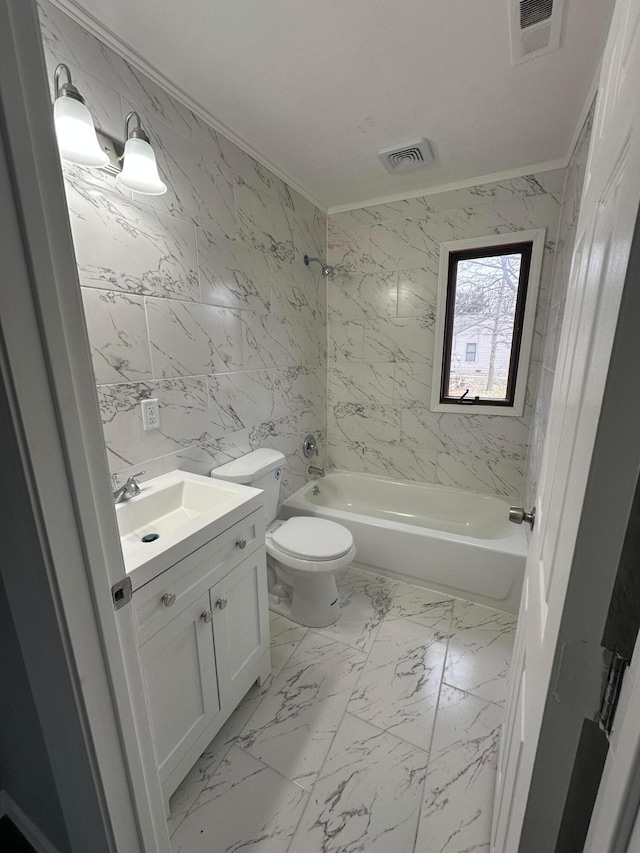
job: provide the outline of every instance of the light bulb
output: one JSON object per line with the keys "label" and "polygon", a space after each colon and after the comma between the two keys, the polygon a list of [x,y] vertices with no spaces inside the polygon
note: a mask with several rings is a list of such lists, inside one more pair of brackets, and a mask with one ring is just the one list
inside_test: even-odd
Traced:
{"label": "light bulb", "polygon": [[154,152],[149,142],[141,138],[132,137],[126,140],[124,151],[124,161],[122,170],[117,176],[116,180],[122,186],[139,193],[147,195],[160,195],[166,192],[167,188],[160,178]]}
{"label": "light bulb", "polygon": [[92,118],[86,106],[79,100],[73,97],[62,95],[56,99],[54,106],[54,121],[56,134],[60,155],[63,160],[80,166],[97,168],[106,166],[109,161],[107,154],[103,151],[99,144]]}

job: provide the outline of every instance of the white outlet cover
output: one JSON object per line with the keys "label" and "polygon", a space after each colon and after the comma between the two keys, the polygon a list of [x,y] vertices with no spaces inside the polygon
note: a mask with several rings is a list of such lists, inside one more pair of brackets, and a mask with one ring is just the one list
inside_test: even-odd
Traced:
{"label": "white outlet cover", "polygon": [[159,428],[160,424],[159,419],[159,413],[158,400],[153,398],[149,399],[145,399],[141,401],[141,409],[142,413],[143,429],[147,431]]}

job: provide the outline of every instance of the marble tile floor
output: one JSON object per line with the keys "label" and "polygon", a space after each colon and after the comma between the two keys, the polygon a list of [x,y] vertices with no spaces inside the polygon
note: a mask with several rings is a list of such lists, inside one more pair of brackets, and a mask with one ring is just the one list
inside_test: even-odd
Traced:
{"label": "marble tile floor", "polygon": [[267,685],[253,687],[172,797],[169,825],[174,853],[429,853],[488,853],[498,748],[516,620],[510,615],[351,567],[339,582],[342,612],[338,624],[326,629],[307,629],[271,612],[272,675]]}

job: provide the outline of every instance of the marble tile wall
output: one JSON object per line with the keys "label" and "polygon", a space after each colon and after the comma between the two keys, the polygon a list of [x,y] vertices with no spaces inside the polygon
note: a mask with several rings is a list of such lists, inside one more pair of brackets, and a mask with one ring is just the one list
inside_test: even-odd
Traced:
{"label": "marble tile wall", "polygon": [[[543,331],[547,312],[565,176],[564,169],[331,215],[328,224],[328,262],[338,267],[328,289],[328,451],[330,463],[341,468],[518,497],[522,490],[536,388],[543,349]],[[525,412],[520,418],[430,412],[439,250],[440,242],[545,227],[546,241]]]}
{"label": "marble tile wall", "polygon": [[[262,445],[277,448],[287,455],[283,497],[305,483],[305,463],[300,450],[304,434],[315,431],[323,443],[326,431],[326,281],[302,263],[304,254],[325,256],[327,217],[292,189],[48,2],[41,0],[40,13],[49,76],[60,61],[66,62],[100,129],[122,140],[124,115],[135,107],[150,135],[168,192],[158,198],[120,192],[113,177],[99,170],[64,169],[67,196],[110,469],[121,477],[143,467],[148,478],[178,467],[200,473]],[[159,399],[161,429],[145,433],[142,428],[139,401],[143,393]]]}
{"label": "marble tile wall", "polygon": [[582,191],[593,122],[594,105],[586,120],[567,168],[562,210],[559,225],[554,271],[549,295],[539,382],[532,419],[531,438],[527,463],[524,490],[524,501],[528,508],[535,504],[539,475],[546,432],[561,329]]}

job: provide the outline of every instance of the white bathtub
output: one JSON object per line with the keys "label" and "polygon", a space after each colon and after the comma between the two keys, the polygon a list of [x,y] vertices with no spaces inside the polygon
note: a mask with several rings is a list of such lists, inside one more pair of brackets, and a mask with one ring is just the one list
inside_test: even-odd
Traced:
{"label": "white bathtub", "polygon": [[[354,537],[358,563],[410,582],[513,613],[518,611],[526,558],[526,539],[524,529],[508,521],[509,500],[499,497],[422,483],[416,483],[342,471],[329,471],[325,478],[307,484],[283,503],[281,516],[311,515],[333,520],[346,526]],[[320,489],[319,495],[312,494],[315,485]]]}

